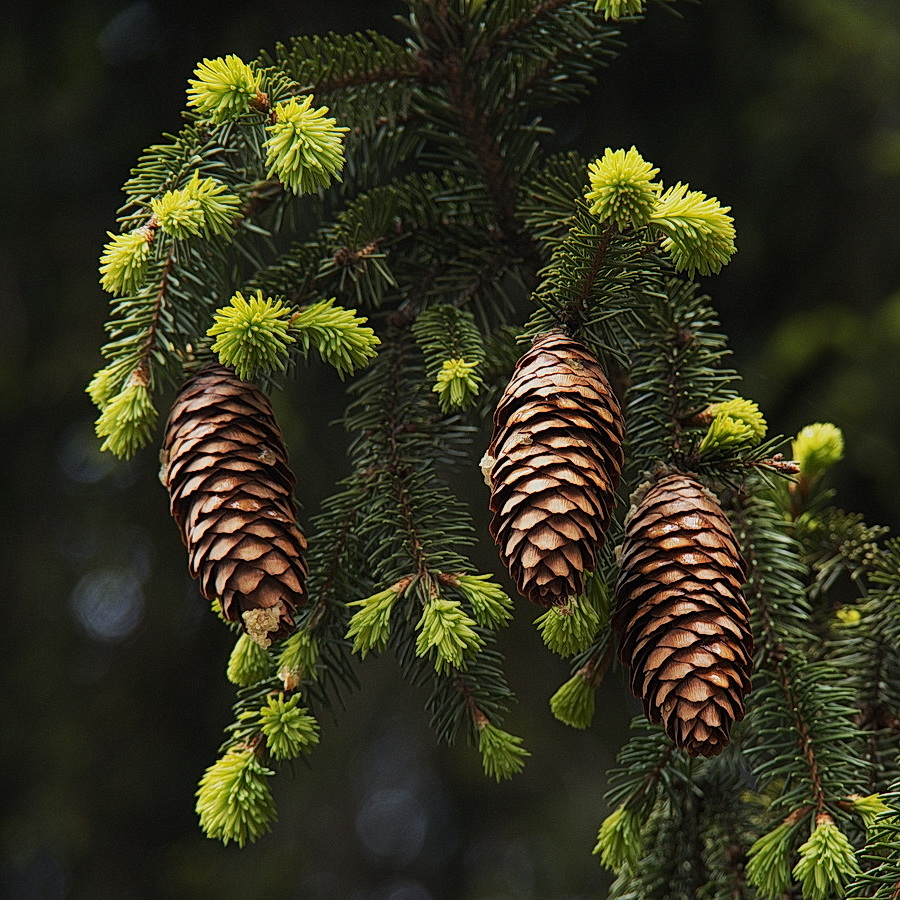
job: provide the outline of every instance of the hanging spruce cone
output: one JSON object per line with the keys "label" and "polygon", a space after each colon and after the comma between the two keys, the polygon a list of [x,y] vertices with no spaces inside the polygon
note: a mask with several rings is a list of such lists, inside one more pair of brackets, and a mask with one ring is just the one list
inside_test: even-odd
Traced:
{"label": "hanging spruce cone", "polygon": [[162,480],[170,492],[171,509],[189,552],[190,573],[199,579],[201,592],[208,599],[220,598],[225,619],[240,623],[249,636],[264,646],[289,634],[294,628],[293,612],[305,601],[305,538],[295,523],[296,513],[292,495],[295,479],[287,464],[287,452],[269,400],[252,384],[239,380],[230,369],[214,364],[198,372],[186,382],[176,398],[168,419],[162,454]]}
{"label": "hanging spruce cone", "polygon": [[744,565],[732,530],[715,497],[693,478],[673,473],[648,488],[627,517],[616,586],[617,606],[612,625],[620,634],[619,660],[631,667],[631,690],[643,700],[645,713],[651,722],[662,722],[670,738],[691,755],[716,756],[728,743],[731,724],[744,716],[744,697],[749,690],[753,643],[748,623],[749,611],[741,589],[746,579]]}
{"label": "hanging spruce cone", "polygon": [[623,461],[622,446],[624,427],[619,404],[596,358],[585,345],[558,329],[537,338],[528,352],[520,359],[494,414],[494,431],[485,464],[490,466],[492,522],[489,529],[520,592],[542,606],[564,605],[570,597],[583,591],[583,573],[593,569],[610,520]]}

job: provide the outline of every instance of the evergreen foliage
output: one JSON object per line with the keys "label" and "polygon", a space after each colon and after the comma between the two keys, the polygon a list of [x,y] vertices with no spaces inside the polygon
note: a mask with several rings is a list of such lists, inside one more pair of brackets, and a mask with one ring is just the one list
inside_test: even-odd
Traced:
{"label": "evergreen foliage", "polygon": [[694,761],[642,720],[619,755],[594,853],[618,875],[610,896],[620,898],[893,897],[900,877],[897,831],[900,699],[900,542],[835,506],[822,481],[842,454],[843,438],[834,426],[818,423],[789,443],[766,435],[766,421],[754,401],[739,397],[712,303],[691,277],[718,272],[736,250],[730,208],[679,181],[667,189],[637,150],[596,149],[595,160],[547,153],[540,113],[581,98],[622,46],[617,17],[637,18],[642,3],[583,0],[409,0],[409,32],[403,45],[373,33],[298,38],[249,64],[233,56],[201,63],[189,85],[184,128],[145,152],[126,183],[120,225],[101,255],[101,284],[113,297],[103,366],[89,386],[104,449],[128,458],[153,439],[157,403],[195,367],[216,359],[272,391],[287,385],[301,361],[320,358],[350,380],[342,422],[349,435],[349,472],[309,522],[309,604],[298,612],[294,634],[266,650],[240,636],[226,670],[239,692],[220,758],[202,777],[197,804],[201,827],[213,838],[245,844],[265,832],[276,815],[268,780],[278,765],[312,749],[319,739],[314,715],[361,685],[366,655],[390,652],[406,679],[428,690],[427,709],[438,739],[476,746],[488,777],[511,778],[527,763],[522,739],[501,727],[513,700],[494,633],[511,619],[512,600],[491,573],[479,573],[466,554],[480,535],[453,486],[460,472],[478,483],[476,435],[528,338],[561,326],[584,341],[606,366],[626,413],[627,443],[622,503],[584,594],[537,619],[548,648],[572,659],[572,676],[552,695],[551,714],[575,728],[588,728],[595,715],[594,693],[613,657],[609,606],[627,497],[654,473],[675,468],[701,479],[729,513],[747,564],[756,663],[747,714],[722,757]]}

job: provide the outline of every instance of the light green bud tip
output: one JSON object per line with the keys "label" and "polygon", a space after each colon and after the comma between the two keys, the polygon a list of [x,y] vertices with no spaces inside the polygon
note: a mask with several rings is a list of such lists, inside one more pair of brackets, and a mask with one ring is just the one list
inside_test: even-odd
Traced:
{"label": "light green bud tip", "polygon": [[826,470],[842,459],[844,454],[844,442],[841,430],[831,423],[816,423],[804,427],[798,434],[792,443],[792,454],[799,467],[801,477],[811,481],[823,474]]}
{"label": "light green bud tip", "polygon": [[854,850],[849,840],[827,814],[820,814],[817,818],[815,827],[809,839],[799,849],[799,860],[793,870],[793,877],[801,883],[804,900],[830,900],[834,897],[843,895],[846,882],[852,877],[860,873]]}
{"label": "light green bud tip", "polygon": [[207,238],[211,234],[226,235],[230,234],[241,205],[240,197],[229,192],[225,185],[211,178],[200,179],[197,172],[185,187],[167,191],[159,197],[151,200],[151,210],[160,228],[177,239],[185,239],[203,233]]}
{"label": "light green bud tip", "polygon": [[484,641],[472,628],[477,624],[463,609],[460,601],[437,597],[426,604],[421,618],[415,627],[419,633],[416,643],[416,656],[424,656],[433,650],[435,654],[435,669],[441,672],[453,667],[464,668],[466,664],[466,658],[477,652],[484,645]]}
{"label": "light green bud tip", "polygon": [[110,232],[106,233],[111,239],[104,247],[100,260],[100,283],[104,290],[116,295],[131,294],[137,292],[145,278],[154,234],[150,229],[142,227],[127,233],[115,235]]}
{"label": "light green bud tip", "polygon": [[713,418],[699,448],[701,454],[715,450],[731,450],[754,446],[764,438],[767,430],[767,423],[755,402],[741,398],[735,398],[711,406],[709,410]]}
{"label": "light green bud tip", "polygon": [[852,810],[863,819],[867,832],[875,825],[879,816],[897,812],[884,802],[878,793],[865,796],[855,795],[850,798]]}
{"label": "light green bud tip", "polygon": [[761,897],[779,897],[789,889],[791,882],[790,866],[791,840],[794,823],[785,820],[775,828],[758,838],[748,851],[748,861],[746,872],[748,880],[758,891]]}
{"label": "light green bud tip", "polygon": [[626,867],[634,869],[643,851],[640,822],[635,814],[622,804],[602,822],[597,838],[597,843],[592,851],[594,855],[599,855],[601,865],[617,873]]}
{"label": "light green bud tip", "polygon": [[314,347],[326,362],[332,365],[341,377],[366,364],[370,358],[376,355],[376,347],[381,343],[372,328],[366,325],[367,319],[356,315],[356,310],[336,306],[332,298],[311,305],[299,311],[291,320],[291,333],[295,335],[305,353]]}
{"label": "light green bud tip", "polygon": [[294,97],[280,103],[274,109],[275,121],[267,126],[269,137],[263,145],[267,153],[266,163],[269,167],[269,177],[274,175],[295,194],[312,193],[328,186],[333,178],[338,178],[344,163],[342,138],[349,128],[337,125],[335,119],[326,117],[328,107],[311,108],[312,96],[308,95],[299,101]]}
{"label": "light green bud tip", "polygon": [[194,71],[195,78],[190,80],[187,95],[187,105],[196,108],[200,113],[216,122],[226,121],[248,113],[252,101],[256,100],[260,90],[261,76],[234,54],[222,58],[204,59]]}
{"label": "light green bud tip", "polygon": [[305,679],[317,679],[316,663],[319,656],[318,642],[306,628],[300,628],[283,643],[277,664],[278,676],[283,681],[286,690],[294,690]]}
{"label": "light green bud tip", "polygon": [[471,606],[477,622],[484,627],[497,628],[509,622],[512,618],[513,601],[500,586],[490,581],[491,575],[456,575],[449,581],[461,591]]}
{"label": "light green bud tip", "polygon": [[263,297],[260,289],[247,300],[240,291],[235,293],[228,306],[217,310],[213,323],[206,334],[217,339],[211,347],[224,365],[234,367],[237,376],[242,379],[250,379],[259,370],[270,371],[276,368],[284,369],[286,362],[288,345],[296,341],[288,332],[292,312],[279,301]]}
{"label": "light green bud tip", "polygon": [[266,678],[270,675],[272,667],[269,656],[265,649],[245,634],[240,634],[231,652],[227,666],[226,677],[231,683],[241,686],[248,686],[256,683]]}
{"label": "light green bud tip", "polygon": [[144,378],[139,375],[132,375],[122,391],[108,400],[95,424],[97,436],[105,438],[100,450],[109,450],[118,457],[127,459],[151,440],[157,415]]}
{"label": "light green bud tip", "polygon": [[567,605],[560,607],[552,607],[535,620],[545,644],[550,650],[564,656],[570,656],[585,649],[591,644],[600,624],[600,618],[592,603],[584,597],[570,599]]}
{"label": "light green bud tip", "polygon": [[589,204],[591,213],[603,219],[610,219],[618,228],[638,227],[647,223],[656,205],[661,185],[653,180],[659,170],[643,159],[633,145],[628,151],[607,149],[602,157],[589,165],[588,170],[590,190],[584,195]]}
{"label": "light green bud tip", "polygon": [[302,752],[309,750],[319,742],[319,728],[317,722],[307,709],[300,706],[300,694],[295,694],[286,701],[283,693],[276,695],[269,697],[267,704],[260,711],[261,730],[265,738],[268,751],[277,760],[295,759]]}
{"label": "light green bud tip", "polygon": [[690,277],[698,271],[702,274],[718,273],[735,252],[735,232],[733,220],[728,214],[730,207],[722,207],[715,197],[708,198],[701,191],[689,191],[689,185],[678,183],[660,196],[649,222],[665,234],[661,249],[669,254],[676,270],[685,270]]}
{"label": "light green bud tip", "polygon": [[475,370],[479,367],[477,362],[468,362],[464,359],[449,359],[444,361],[437,375],[433,391],[438,393],[440,406],[444,412],[454,409],[460,409],[466,407],[477,396],[482,380]]}
{"label": "light green bud tip", "polygon": [[207,769],[199,784],[196,808],[199,815],[201,827],[208,837],[220,840],[225,844],[234,841],[242,847],[268,831],[276,816],[274,803],[267,779],[273,772],[261,765],[254,752],[248,748],[233,748]]}
{"label": "light green bud tip", "polygon": [[595,710],[595,689],[580,670],[561,686],[553,695],[550,700],[550,709],[555,718],[567,725],[574,728],[583,729],[589,727],[593,719]]}
{"label": "light green bud tip", "polygon": [[521,746],[522,738],[511,734],[493,725],[485,719],[478,723],[478,747],[485,773],[497,781],[510,778],[522,771],[526,758],[531,754]]}
{"label": "light green bud tip", "polygon": [[351,618],[345,639],[353,639],[353,652],[358,653],[364,658],[369,651],[374,650],[379,651],[385,648],[390,632],[390,619],[393,605],[403,591],[396,585],[368,597],[348,603],[347,607],[361,607]]}
{"label": "light green bud tip", "polygon": [[596,12],[603,12],[605,20],[616,20],[625,16],[640,15],[643,11],[643,4],[642,0],[596,0],[595,7]]}

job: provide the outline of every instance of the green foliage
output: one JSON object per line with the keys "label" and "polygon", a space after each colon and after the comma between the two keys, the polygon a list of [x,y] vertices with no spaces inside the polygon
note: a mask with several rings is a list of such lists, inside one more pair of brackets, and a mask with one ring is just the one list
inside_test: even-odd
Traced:
{"label": "green foliage", "polygon": [[552,607],[535,620],[544,642],[549,649],[561,655],[570,656],[586,649],[592,643],[600,622],[600,617],[589,599],[583,597],[571,599],[567,605],[560,607]]}
{"label": "green foliage", "polygon": [[211,348],[218,356],[223,365],[233,367],[237,376],[242,379],[251,379],[258,369],[269,370],[285,367],[287,346],[296,340],[288,332],[290,321],[290,311],[279,301],[263,297],[260,290],[248,300],[238,291],[230,300],[230,306],[219,309],[207,334],[216,339]]}
{"label": "green foliage", "polygon": [[661,188],[660,184],[653,181],[659,170],[643,159],[633,145],[628,151],[607,149],[603,157],[590,164],[588,171],[590,190],[584,197],[590,204],[590,212],[602,219],[610,219],[620,230],[629,227],[635,228],[647,224],[655,208]]}
{"label": "green foliage", "polygon": [[[98,437],[105,438],[101,446],[102,450],[109,450],[119,457],[128,459],[150,439],[157,416],[147,385],[139,373],[132,376],[120,392],[104,401],[100,417],[96,420],[96,430]],[[102,396],[98,389],[97,396]]]}
{"label": "green foliage", "polygon": [[512,601],[502,588],[491,581],[491,575],[463,575],[448,575],[445,582],[459,589],[472,608],[474,617],[478,624],[486,628],[498,628],[508,623],[512,618]]}
{"label": "green foliage", "polygon": [[793,875],[802,886],[804,900],[826,900],[842,893],[847,881],[860,871],[854,855],[853,848],[848,839],[827,814],[821,814],[810,837],[799,849],[799,860],[793,870]]}
{"label": "green foliage", "polygon": [[269,830],[276,816],[275,807],[268,781],[273,772],[262,765],[251,748],[235,748],[230,750],[206,770],[197,792],[197,808],[201,827],[208,836],[220,840],[225,844],[234,841],[241,847],[255,840]]}
{"label": "green foliage", "polygon": [[593,853],[600,856],[600,862],[604,867],[617,872],[625,868],[635,868],[643,851],[641,832],[641,825],[637,816],[624,805],[615,810],[602,822]]}
{"label": "green foliage", "polygon": [[137,290],[145,279],[153,236],[152,231],[146,228],[140,228],[131,232],[115,235],[108,233],[111,241],[105,245],[100,260],[101,286],[109,292],[118,295],[131,293]]}
{"label": "green foliage", "polygon": [[347,603],[349,607],[358,606],[362,608],[350,618],[349,628],[346,635],[347,639],[353,639],[353,652],[360,653],[363,658],[370,650],[381,650],[385,648],[390,631],[390,618],[393,607],[400,594],[405,590],[405,586],[394,586],[365,598]]}
{"label": "green foliage", "polygon": [[595,710],[595,687],[591,682],[589,671],[579,670],[554,693],[550,700],[551,713],[559,720],[571,727],[582,729],[589,727],[593,719]]}
{"label": "green foliage", "polygon": [[792,442],[792,454],[799,466],[801,476],[808,481],[814,480],[843,458],[844,450],[843,436],[840,429],[830,423],[817,423],[804,427]]}
{"label": "green foliage", "polygon": [[698,454],[711,451],[731,451],[756,445],[766,436],[766,422],[755,402],[738,397],[711,405],[708,411],[712,418],[709,427],[698,448]]}
{"label": "green foliage", "polygon": [[372,329],[365,324],[369,319],[357,315],[355,310],[348,310],[336,305],[333,299],[318,302],[301,310],[290,319],[290,331],[306,353],[313,348],[343,376],[366,364],[376,353],[375,347],[381,342]]}
{"label": "green foliage", "polygon": [[438,597],[426,603],[422,616],[415,628],[419,633],[416,643],[416,656],[427,656],[434,650],[434,663],[437,671],[448,671],[454,668],[462,669],[466,668],[468,657],[483,646],[483,640],[473,628],[477,623],[465,613],[459,601],[446,599]]}
{"label": "green foliage", "polygon": [[327,117],[328,107],[311,108],[312,96],[307,96],[301,101],[291,98],[276,106],[272,114],[274,120],[267,128],[269,136],[264,145],[269,176],[275,176],[295,193],[311,193],[328,187],[332,180],[338,177],[344,163],[342,136],[349,129],[345,126],[338,126],[334,118]]}
{"label": "green foliage", "polygon": [[523,739],[498,728],[488,722],[479,725],[479,735],[478,746],[485,774],[499,781],[510,778],[521,771],[529,754],[521,745]]}
{"label": "green foliage", "polygon": [[261,75],[235,55],[230,54],[225,57],[211,60],[205,59],[195,68],[195,78],[190,80],[187,95],[187,105],[196,108],[200,114],[217,122],[225,121],[248,113],[252,102],[256,100],[261,88]]}
{"label": "green foliage", "polygon": [[249,686],[269,677],[272,667],[270,658],[265,649],[247,635],[242,633],[238,636],[229,658],[226,671],[226,676],[231,683],[240,686]]}
{"label": "green foliage", "polygon": [[318,725],[314,717],[308,714],[308,710],[300,706],[300,694],[295,694],[286,700],[283,693],[270,697],[267,704],[260,711],[260,730],[265,739],[267,751],[277,760],[286,760],[293,759],[317,744],[319,740]]}

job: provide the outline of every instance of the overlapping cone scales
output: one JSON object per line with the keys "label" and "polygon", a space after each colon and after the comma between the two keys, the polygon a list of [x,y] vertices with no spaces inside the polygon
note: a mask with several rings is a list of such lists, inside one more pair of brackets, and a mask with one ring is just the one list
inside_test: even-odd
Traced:
{"label": "overlapping cone scales", "polygon": [[748,621],[749,613],[742,589],[746,577],[741,555],[730,524],[712,494],[692,478],[677,474],[668,476],[651,486],[627,519],[616,588],[617,606],[612,625],[620,634],[619,659],[631,667],[631,690],[643,700],[645,712],[651,722],[662,722],[671,739],[691,755],[715,756],[728,744],[731,723],[744,717],[744,698],[749,690],[753,643]]}
{"label": "overlapping cone scales", "polygon": [[253,385],[238,379],[231,370],[215,364],[202,370],[187,381],[176,398],[167,422],[163,452],[163,480],[170,493],[171,509],[189,553],[189,568],[207,599],[220,598],[225,619],[240,622],[248,634],[263,645],[287,635],[294,629],[293,612],[305,599],[305,539],[296,523],[296,512],[292,496],[295,480],[287,461],[287,451],[268,399]]}
{"label": "overlapping cone scales", "polygon": [[557,329],[536,339],[531,349],[520,359],[494,415],[494,432],[488,453],[494,460],[491,475],[491,533],[520,592],[542,606],[562,605],[583,590],[583,573],[595,567],[597,550],[602,546],[610,519],[623,461],[622,446],[624,428],[619,404],[595,356],[580,342]]}

